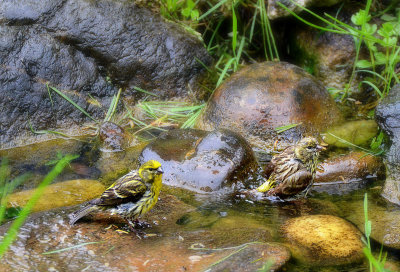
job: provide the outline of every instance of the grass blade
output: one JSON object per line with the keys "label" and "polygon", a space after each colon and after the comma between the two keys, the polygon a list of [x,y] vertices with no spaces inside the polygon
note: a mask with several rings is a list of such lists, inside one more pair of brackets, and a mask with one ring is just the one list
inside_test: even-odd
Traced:
{"label": "grass blade", "polygon": [[57,88],[50,86],[50,89],[57,93],[58,94],[70,103],[84,114],[91,119],[97,123],[99,122],[96,120],[88,113],[81,107],[72,100],[67,96],[57,89]]}
{"label": "grass blade", "polygon": [[205,13],[201,15],[198,19],[198,21],[202,20],[203,19],[209,15],[217,9],[228,1],[229,0],[223,0],[219,2]]}
{"label": "grass blade", "polygon": [[135,86],[134,85],[133,89],[140,92],[153,96],[158,97],[158,95],[151,92],[145,90],[139,87]]}
{"label": "grass blade", "polygon": [[92,244],[104,243],[104,241],[100,241],[96,242],[87,242],[83,243],[73,246],[61,249],[50,251],[48,251],[41,254],[46,255],[58,253],[65,251],[71,250],[72,249],[81,247]]}

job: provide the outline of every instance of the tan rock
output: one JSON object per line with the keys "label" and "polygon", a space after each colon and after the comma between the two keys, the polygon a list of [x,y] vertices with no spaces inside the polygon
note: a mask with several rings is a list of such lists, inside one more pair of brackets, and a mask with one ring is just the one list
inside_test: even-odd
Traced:
{"label": "tan rock", "polygon": [[290,246],[293,256],[303,262],[316,265],[335,265],[346,264],[358,261],[363,258],[363,244],[361,240],[362,233],[350,223],[343,219],[335,216],[327,215],[309,215],[290,219],[280,228],[285,239]]}
{"label": "tan rock", "polygon": [[[84,202],[97,197],[105,190],[105,186],[96,180],[88,180],[80,179],[78,180],[73,180],[61,182],[49,185],[41,196],[36,204],[33,208],[33,212],[43,211],[59,207],[69,206]],[[14,193],[9,196],[9,201],[7,205],[9,207],[21,207],[25,205],[31,197],[34,191],[34,189]]]}

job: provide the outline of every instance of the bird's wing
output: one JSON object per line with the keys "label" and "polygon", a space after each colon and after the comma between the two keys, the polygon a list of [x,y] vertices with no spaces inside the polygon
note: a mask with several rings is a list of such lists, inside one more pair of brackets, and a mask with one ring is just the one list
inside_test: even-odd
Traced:
{"label": "bird's wing", "polygon": [[303,168],[288,176],[274,188],[268,193],[272,195],[285,196],[289,196],[294,195],[301,192],[302,191],[307,188],[307,186],[311,183],[313,178],[311,172],[309,171],[305,168]]}
{"label": "bird's wing", "polygon": [[112,206],[128,202],[135,202],[143,196],[147,189],[147,187],[142,180],[136,171],[132,171],[119,179],[104,192],[95,204],[103,206]]}
{"label": "bird's wing", "polygon": [[277,183],[278,184],[284,182],[291,176],[303,168],[305,168],[302,162],[296,159],[288,157],[285,157],[276,163],[273,175],[274,175],[274,178]]}

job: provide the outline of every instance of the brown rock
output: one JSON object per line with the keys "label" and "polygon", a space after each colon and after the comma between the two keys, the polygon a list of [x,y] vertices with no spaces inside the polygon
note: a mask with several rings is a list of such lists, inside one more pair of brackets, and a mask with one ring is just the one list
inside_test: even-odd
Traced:
{"label": "brown rock", "polygon": [[316,176],[315,183],[337,182],[340,183],[359,182],[368,178],[374,178],[381,177],[383,174],[384,176],[385,168],[381,158],[363,153],[364,152],[350,152],[349,154],[326,160],[318,165],[321,170],[317,171]]}
{"label": "brown rock", "polygon": [[[200,117],[196,125],[199,128],[210,130],[217,128],[227,128],[240,133],[255,147],[269,151],[273,149],[275,141],[279,139],[278,148],[283,148],[299,139],[304,135],[317,135],[341,119],[341,114],[323,85],[313,77],[297,66],[283,62],[266,62],[250,65],[240,70],[223,83],[213,94],[207,106]],[[296,127],[279,134],[274,129],[291,124],[301,124]]]}

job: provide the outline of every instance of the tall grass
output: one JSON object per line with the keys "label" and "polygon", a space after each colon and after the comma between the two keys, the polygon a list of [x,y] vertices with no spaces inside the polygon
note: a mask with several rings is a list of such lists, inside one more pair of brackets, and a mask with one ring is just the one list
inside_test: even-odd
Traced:
{"label": "tall grass", "polygon": [[[58,162],[51,171],[50,171],[39,185],[29,200],[20,212],[18,217],[12,223],[7,232],[3,238],[0,243],[0,260],[17,236],[20,228],[25,221],[27,217],[30,213],[32,209],[43,193],[44,190],[62,171],[72,160],[78,157],[74,155],[66,155],[58,161]],[[3,159],[0,169],[0,190],[1,195],[0,218],[0,223],[4,221],[4,217],[8,195],[18,184],[28,177],[25,175],[21,176],[7,183],[7,179],[9,172],[7,165],[7,160]]]}

